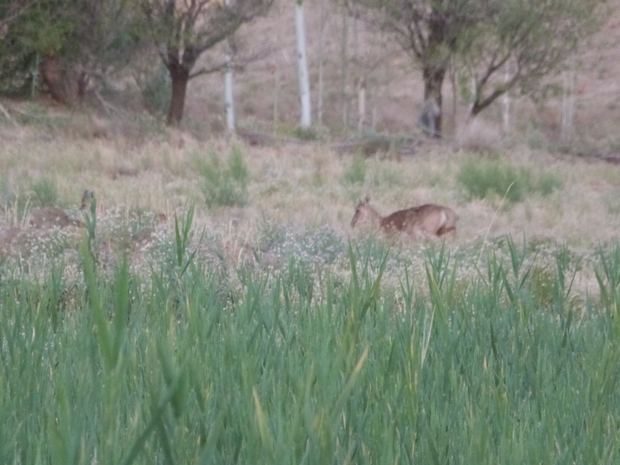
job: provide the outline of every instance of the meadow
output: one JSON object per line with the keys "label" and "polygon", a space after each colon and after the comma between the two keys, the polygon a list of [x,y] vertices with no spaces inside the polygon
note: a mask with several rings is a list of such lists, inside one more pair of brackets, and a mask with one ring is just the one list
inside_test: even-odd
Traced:
{"label": "meadow", "polygon": [[[200,140],[183,133],[155,128],[134,137],[93,137],[88,121],[73,120],[64,127],[57,118],[51,126],[36,121],[2,129],[0,184],[3,211],[0,238],[0,459],[3,464],[411,463],[514,464],[618,463],[620,456],[620,320],[620,247],[618,243],[618,167],[518,146],[473,153],[430,143],[414,155],[337,153],[326,142],[288,142],[254,147],[236,139]],[[381,237],[367,228],[349,229],[356,201],[367,193],[382,213],[430,201],[451,206],[460,216],[458,236],[443,242]],[[83,227],[35,228],[28,221],[37,208],[59,207],[83,223]],[[81,212],[78,201],[84,188],[94,190],[98,203]]]}

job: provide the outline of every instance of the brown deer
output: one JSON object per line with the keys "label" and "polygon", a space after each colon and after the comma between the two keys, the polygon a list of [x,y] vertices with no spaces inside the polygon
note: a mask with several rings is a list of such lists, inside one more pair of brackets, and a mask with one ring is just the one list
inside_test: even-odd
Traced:
{"label": "brown deer", "polygon": [[64,228],[70,226],[75,226],[79,227],[83,226],[83,223],[70,217],[65,211],[54,207],[46,207],[41,209],[33,210],[30,215],[29,225],[35,228],[43,229],[48,228]]}
{"label": "brown deer", "polygon": [[351,227],[355,227],[359,223],[370,222],[376,224],[382,232],[390,235],[399,232],[403,232],[415,237],[439,237],[448,233],[456,234],[456,224],[459,218],[455,212],[448,207],[432,204],[428,204],[397,211],[385,217],[381,216],[374,208],[369,205],[370,199],[367,195],[366,198],[360,201],[357,206],[351,222]]}
{"label": "brown deer", "polygon": [[[84,223],[71,217],[66,211],[55,207],[47,207],[33,210],[30,215],[29,225],[32,227],[41,229],[50,228],[63,228],[73,226],[80,227],[84,227]],[[83,192],[80,210],[84,211],[88,209],[94,200],[94,193],[88,189]]]}

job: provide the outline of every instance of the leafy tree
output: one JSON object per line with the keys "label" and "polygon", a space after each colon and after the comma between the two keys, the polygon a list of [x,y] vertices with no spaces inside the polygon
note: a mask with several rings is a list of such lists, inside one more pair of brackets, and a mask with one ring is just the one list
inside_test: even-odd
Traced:
{"label": "leafy tree", "polygon": [[15,25],[19,20],[38,0],[0,0],[0,90],[16,86],[16,82],[21,80],[15,76],[17,74],[15,70],[24,68],[21,53],[18,53],[16,40]]}
{"label": "leafy tree", "polygon": [[[460,60],[474,74],[475,83],[474,102],[471,108],[472,115],[477,114],[510,89],[520,84],[525,89],[558,68],[592,28],[599,0],[354,0],[349,0],[352,10],[383,30],[392,34],[398,43],[421,67],[424,84],[424,101],[434,101],[442,108],[442,86],[449,64],[453,59]],[[509,62],[514,65],[510,78],[501,82],[496,77]],[[442,113],[436,112],[434,129],[441,134]]]}
{"label": "leafy tree", "polygon": [[474,117],[508,91],[516,87],[526,94],[540,86],[543,78],[561,69],[565,61],[588,36],[597,29],[599,16],[597,16],[599,0],[548,0],[544,1],[526,0],[486,0],[492,5],[497,3],[488,19],[468,32],[471,39],[458,58],[470,73],[473,81],[473,94],[471,98],[470,116]]}
{"label": "leafy tree", "polygon": [[4,79],[8,79],[25,70],[29,73],[38,71],[54,99],[69,105],[80,99],[96,80],[102,80],[110,69],[129,62],[129,58],[139,40],[137,25],[137,9],[130,0],[38,0],[12,23],[7,32],[7,41],[10,45],[4,55],[4,61],[16,65]]}
{"label": "leafy tree", "polygon": [[36,3],[37,0],[2,0],[0,3],[0,39],[4,38],[8,30],[9,23],[15,20],[29,8]]}
{"label": "leafy tree", "polygon": [[[157,45],[160,56],[170,75],[172,90],[167,119],[169,125],[178,125],[183,117],[187,87],[190,79],[215,70],[206,68],[194,69],[197,61],[203,53],[229,37],[243,24],[252,20],[269,9],[275,0],[232,0],[228,2],[221,0],[186,0],[182,2],[171,0],[142,0],[142,5],[147,18],[151,37]],[[224,62],[220,68],[225,67]]]}

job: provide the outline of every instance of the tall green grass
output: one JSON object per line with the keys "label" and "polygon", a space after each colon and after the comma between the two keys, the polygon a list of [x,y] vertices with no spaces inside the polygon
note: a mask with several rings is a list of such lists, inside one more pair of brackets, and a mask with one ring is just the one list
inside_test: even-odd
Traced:
{"label": "tall green grass", "polygon": [[187,242],[192,212],[175,222],[176,247],[168,264],[145,275],[133,274],[124,259],[112,274],[102,274],[85,249],[82,253],[82,278],[71,282],[61,268],[52,268],[40,281],[5,268],[0,271],[0,464],[172,464],[217,463],[264,464],[319,463],[416,464],[420,463],[515,464],[617,463],[620,459],[620,325],[619,316],[620,248],[600,252],[593,269],[599,286],[599,297],[574,298],[572,267],[562,249],[543,276],[550,289],[541,294],[536,259],[511,241],[481,259],[476,275],[461,276],[458,264],[446,249],[427,250],[423,275],[403,266],[399,286],[387,286],[384,280],[391,252],[383,247],[349,247],[347,280],[326,271],[317,277],[311,265],[295,258],[269,274],[243,268],[236,277],[241,287],[229,286],[217,270],[197,262]]}

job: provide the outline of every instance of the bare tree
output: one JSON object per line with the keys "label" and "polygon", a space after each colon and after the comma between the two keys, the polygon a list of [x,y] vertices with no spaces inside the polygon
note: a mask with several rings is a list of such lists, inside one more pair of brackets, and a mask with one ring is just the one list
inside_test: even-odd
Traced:
{"label": "bare tree", "polygon": [[[221,0],[141,0],[147,17],[151,36],[156,44],[161,58],[170,75],[172,90],[171,99],[167,116],[168,125],[178,125],[183,117],[186,93],[190,79],[216,70],[207,68],[194,69],[198,58],[206,51],[228,38],[243,24],[266,12],[275,0],[232,0],[228,2]],[[217,69],[224,69],[228,65],[224,62]]]}

